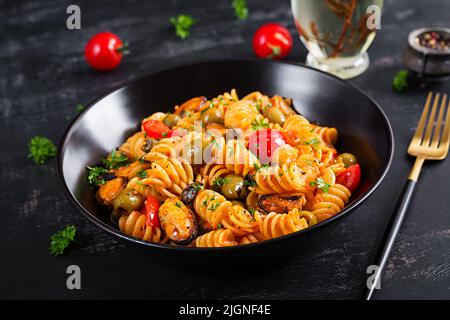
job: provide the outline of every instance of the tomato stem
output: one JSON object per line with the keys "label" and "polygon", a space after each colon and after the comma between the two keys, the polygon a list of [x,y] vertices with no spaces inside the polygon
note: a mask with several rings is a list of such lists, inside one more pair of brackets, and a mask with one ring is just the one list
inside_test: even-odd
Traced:
{"label": "tomato stem", "polygon": [[281,47],[279,46],[274,45],[270,44],[268,44],[268,46],[272,51],[272,53],[266,57],[270,59],[276,57],[277,57],[281,55]]}
{"label": "tomato stem", "polygon": [[128,50],[129,46],[128,47],[128,42],[124,42],[122,46],[115,48],[116,52],[121,53],[124,55],[126,55],[130,54],[130,51]]}

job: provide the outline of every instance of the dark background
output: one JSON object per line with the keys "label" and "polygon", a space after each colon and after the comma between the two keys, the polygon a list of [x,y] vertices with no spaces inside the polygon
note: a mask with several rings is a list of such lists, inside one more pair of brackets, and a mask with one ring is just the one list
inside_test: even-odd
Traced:
{"label": "dark background", "polygon": [[[0,298],[173,298],[320,299],[360,299],[366,279],[365,268],[371,264],[384,229],[412,163],[405,151],[417,123],[427,90],[431,89],[450,93],[449,82],[399,93],[394,92],[391,87],[392,76],[402,67],[401,56],[408,31],[417,26],[449,23],[450,1],[386,0],[381,29],[370,49],[371,65],[366,74],[350,81],[377,100],[388,116],[394,128],[396,150],[391,170],[372,198],[352,214],[339,222],[340,228],[329,235],[334,245],[330,247],[311,247],[309,252],[293,259],[276,264],[248,266],[227,271],[195,270],[195,260],[180,262],[194,267],[189,270],[167,265],[151,254],[119,242],[86,222],[64,196],[57,175],[55,158],[40,167],[27,158],[27,143],[35,135],[47,136],[57,143],[70,122],[77,114],[75,108],[78,103],[86,104],[110,88],[130,79],[162,67],[195,59],[215,57],[252,57],[251,38],[258,26],[273,21],[286,25],[294,36],[294,50],[287,59],[304,62],[306,51],[298,39],[291,14],[289,1],[248,1],[250,16],[246,21],[236,20],[228,0],[115,1],[0,1],[0,145],[1,151],[0,182]],[[409,212],[382,280],[382,291],[375,297],[385,299],[450,299],[450,209],[449,160],[435,163],[426,163]],[[107,73],[99,73],[87,67],[83,55],[84,45],[93,34],[106,30],[112,31],[130,43],[131,55],[127,56],[117,70]],[[77,225],[79,245],[60,258],[51,256],[48,251],[50,235],[70,223]],[[181,13],[190,14],[198,20],[189,38],[183,41],[177,38],[167,19]],[[82,30],[66,30],[66,7],[73,3],[80,5],[82,13]],[[82,290],[66,290],[66,267],[72,264],[80,265],[82,272]]]}

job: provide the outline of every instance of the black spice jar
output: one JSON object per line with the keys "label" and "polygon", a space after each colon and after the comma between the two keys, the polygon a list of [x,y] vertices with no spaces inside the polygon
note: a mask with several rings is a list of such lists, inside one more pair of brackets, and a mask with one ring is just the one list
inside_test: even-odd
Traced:
{"label": "black spice jar", "polygon": [[450,27],[434,26],[415,29],[408,34],[408,44],[403,53],[403,62],[412,74],[415,74],[417,77],[426,81],[441,81],[450,78]]}

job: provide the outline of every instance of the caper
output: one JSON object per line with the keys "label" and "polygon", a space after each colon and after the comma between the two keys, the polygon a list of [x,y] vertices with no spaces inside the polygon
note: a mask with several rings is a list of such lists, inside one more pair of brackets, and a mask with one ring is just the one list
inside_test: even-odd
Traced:
{"label": "caper", "polygon": [[357,159],[356,158],[353,154],[349,153],[344,153],[340,155],[340,157],[346,168],[347,168],[352,165],[357,163]]}
{"label": "caper", "polygon": [[174,127],[178,122],[181,118],[177,114],[173,114],[169,113],[169,115],[168,113],[164,119],[163,118],[163,123],[170,128]]}
{"label": "caper", "polygon": [[205,110],[204,110],[201,116],[202,123],[205,125],[212,122],[216,123],[223,124],[224,119],[224,115],[222,111],[219,109],[215,107],[211,107]]}
{"label": "caper", "polygon": [[283,112],[279,109],[275,107],[269,107],[265,112],[266,117],[268,118],[270,122],[276,123],[282,125],[283,125],[286,120],[286,118]]}
{"label": "caper", "polygon": [[114,211],[124,210],[130,213],[133,211],[138,210],[141,208],[143,201],[142,197],[140,193],[134,189],[130,188],[125,188],[125,189],[121,191],[117,197],[115,198],[113,203],[114,207]]}
{"label": "caper", "polygon": [[227,198],[231,200],[245,198],[248,192],[248,190],[244,182],[245,181],[243,177],[239,175],[235,174],[230,174],[226,176],[225,176],[223,182],[224,180],[224,182],[221,188],[221,193]]}

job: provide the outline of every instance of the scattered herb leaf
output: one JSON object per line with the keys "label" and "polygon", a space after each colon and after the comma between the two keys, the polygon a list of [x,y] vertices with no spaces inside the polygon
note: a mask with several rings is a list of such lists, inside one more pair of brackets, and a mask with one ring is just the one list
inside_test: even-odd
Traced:
{"label": "scattered herb leaf", "polygon": [[252,129],[256,131],[257,131],[261,129],[269,128],[270,127],[269,124],[264,122],[264,119],[262,119],[259,121],[255,120],[252,124]]}
{"label": "scattered herb leaf", "polygon": [[233,8],[235,12],[236,17],[241,20],[244,20],[248,18],[248,15],[249,13],[246,0],[232,0],[231,5]]}
{"label": "scattered herb leaf", "polygon": [[142,179],[147,178],[148,176],[147,172],[143,169],[141,169],[141,170],[137,172],[137,176],[141,178]]}
{"label": "scattered herb leaf", "polygon": [[102,162],[108,170],[109,169],[115,169],[128,165],[129,159],[122,153],[118,153],[117,155],[116,149],[114,149],[111,154],[111,156],[106,158],[102,160]]}
{"label": "scattered herb leaf", "polygon": [[77,112],[82,112],[85,108],[85,106],[81,104],[77,104],[76,109]]}
{"label": "scattered herb leaf", "polygon": [[67,225],[65,228],[56,233],[51,236],[50,249],[50,253],[55,256],[63,254],[65,250],[72,241],[73,243],[76,233],[76,227],[73,225]]}
{"label": "scattered herb leaf", "polygon": [[170,21],[175,28],[175,31],[178,37],[184,40],[185,39],[190,35],[190,29],[196,22],[191,16],[181,14],[183,15],[179,15],[176,17],[172,17],[171,16]]}
{"label": "scattered herb leaf", "polygon": [[34,163],[41,165],[45,163],[49,158],[56,156],[57,150],[56,146],[54,145],[52,141],[45,137],[41,136],[34,136],[30,141],[28,145],[29,149],[29,153],[28,157],[33,159]]}
{"label": "scattered herb leaf", "polygon": [[406,70],[400,70],[394,77],[392,83],[394,89],[399,92],[401,91],[408,86],[407,77],[408,79],[408,71]]}

